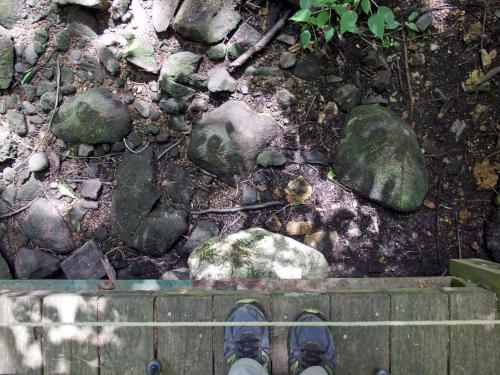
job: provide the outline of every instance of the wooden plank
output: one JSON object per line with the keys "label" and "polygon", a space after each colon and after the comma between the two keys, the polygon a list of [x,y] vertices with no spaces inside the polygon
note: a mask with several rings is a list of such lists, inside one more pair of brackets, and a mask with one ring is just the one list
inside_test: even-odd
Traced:
{"label": "wooden plank", "polygon": [[[8,327],[6,328],[0,328],[0,374],[42,374],[43,360],[41,342],[38,332],[39,328],[15,327]],[[4,293],[0,295],[0,321],[5,322],[40,322],[41,303],[40,297],[34,294],[26,293]]]}
{"label": "wooden plank", "polygon": [[452,259],[450,262],[450,274],[466,280],[469,280],[477,284],[486,286],[492,289],[500,299],[500,264],[480,259]]}
{"label": "wooden plank", "polygon": [[[274,321],[292,321],[305,309],[316,309],[322,312],[326,319],[330,319],[330,297],[328,294],[308,293],[291,293],[277,294],[272,294],[272,317]],[[287,346],[288,328],[281,328],[277,327],[272,329],[271,334],[272,356],[272,365],[273,375],[288,375],[288,350]]]}
{"label": "wooden plank", "polygon": [[[444,326],[430,327],[400,326],[402,327],[391,327],[391,374],[420,375],[442,375],[447,374],[448,354],[448,327]],[[418,290],[403,290],[396,292],[391,292],[391,320],[397,321],[430,320],[447,320],[449,315],[448,306],[448,296],[439,290],[433,289],[420,289]]]}
{"label": "wooden plank", "polygon": [[[388,369],[390,364],[390,327],[354,327],[344,328],[338,327],[333,329],[333,333],[336,351],[336,358],[335,375],[347,374],[358,375],[373,375],[376,369]],[[390,298],[387,293],[372,291],[373,292],[351,292],[331,294],[331,321],[385,321],[390,320]]]}
{"label": "wooden plank", "polygon": [[[165,374],[205,375],[212,372],[213,361],[212,348],[213,343],[212,328],[179,327],[177,328],[159,328],[158,333],[158,356]],[[212,297],[179,296],[156,297],[156,320],[168,322],[183,321],[212,321],[213,317],[212,310]]]}
{"label": "wooden plank", "polygon": [[[44,374],[98,374],[98,358],[97,327],[77,327],[69,325],[60,327],[47,328],[43,329],[43,340]],[[49,295],[43,298],[42,318],[44,322],[97,322],[97,296],[83,296],[65,293]]]}
{"label": "wooden plank", "polygon": [[[123,374],[132,375],[144,373],[147,363],[154,357],[153,338],[153,327],[135,327],[131,328],[125,327],[102,327],[98,334],[100,375],[112,374],[117,375]],[[153,297],[148,295],[139,296],[117,295],[98,297],[98,321],[131,322],[153,321]]]}
{"label": "wooden plank", "polygon": [[[213,317],[214,321],[226,321],[231,311],[239,300],[246,299],[255,299],[258,303],[264,307],[267,316],[270,320],[270,296],[266,293],[258,293],[241,292],[237,295],[215,295],[213,298]],[[227,374],[228,370],[223,351],[224,333],[224,327],[215,327],[213,330],[213,355],[214,361],[213,365],[214,369],[213,375],[223,374]]]}
{"label": "wooden plank", "polygon": [[[500,327],[492,325],[488,326],[456,326],[450,327],[450,375],[464,375],[468,374],[497,375],[500,368],[500,358],[498,352],[500,345]],[[450,320],[467,320],[471,319],[494,320],[496,313],[496,295],[492,292],[479,288],[457,288],[459,289],[448,290],[450,311]]]}

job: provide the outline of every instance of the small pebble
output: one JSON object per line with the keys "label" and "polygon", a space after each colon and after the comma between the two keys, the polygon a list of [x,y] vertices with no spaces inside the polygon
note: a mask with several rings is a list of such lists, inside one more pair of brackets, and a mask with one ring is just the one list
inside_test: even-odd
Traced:
{"label": "small pebble", "polygon": [[28,165],[29,170],[33,172],[38,172],[43,171],[47,169],[49,165],[49,161],[47,155],[43,152],[38,152],[36,153],[35,153],[29,158]]}

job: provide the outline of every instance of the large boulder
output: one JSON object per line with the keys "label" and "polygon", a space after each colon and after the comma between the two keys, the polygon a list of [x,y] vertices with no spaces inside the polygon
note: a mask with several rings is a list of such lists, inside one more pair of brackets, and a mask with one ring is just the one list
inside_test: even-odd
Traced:
{"label": "large boulder", "polygon": [[113,192],[111,214],[111,222],[114,233],[128,245],[152,255],[159,255],[169,250],[172,246],[187,230],[187,211],[167,209],[160,207],[154,208],[160,195],[156,187],[155,178],[153,152],[151,147],[138,154],[127,154],[119,164],[117,168],[116,177],[118,184]]}
{"label": "large boulder", "polygon": [[69,99],[62,105],[54,118],[52,129],[53,133],[58,137],[67,142],[74,143],[96,144],[103,143],[111,143],[122,140],[131,130],[132,124],[131,117],[124,103],[119,100],[115,95],[101,88],[91,88],[81,94]]}
{"label": "large boulder", "polygon": [[205,116],[194,126],[188,151],[188,155],[191,160],[205,170],[216,175],[223,181],[234,186],[238,181],[247,176],[254,166],[258,155],[264,148],[277,134],[277,126],[271,115],[256,113],[243,103],[239,101],[228,101]]}
{"label": "large boulder", "polygon": [[110,4],[110,0],[53,0],[53,3],[61,5],[77,5],[101,9],[107,8]]}
{"label": "large boulder", "polygon": [[216,43],[226,37],[238,24],[240,20],[240,14],[226,5],[227,1],[221,0],[206,0],[202,2],[198,0],[185,0],[178,11],[173,23],[173,28],[185,38],[199,42],[210,44]]}
{"label": "large boulder", "polygon": [[261,278],[284,279],[320,279],[328,277],[328,265],[324,256],[318,251],[283,235],[272,233],[260,228],[252,228],[228,235],[217,237],[208,240],[196,247],[188,260],[191,277],[195,279],[225,280],[236,279],[252,279]]}
{"label": "large boulder", "polygon": [[56,257],[50,254],[45,253],[40,250],[36,250],[25,248],[21,248],[16,255],[15,264],[15,270],[18,279],[38,279],[49,278],[57,275],[60,270],[60,260]]}
{"label": "large boulder", "polygon": [[68,225],[60,215],[57,209],[50,200],[43,198],[36,201],[28,210],[28,212],[22,224],[22,230],[33,242],[41,247],[51,250],[58,254],[65,254],[74,249],[74,243]]}
{"label": "large boulder", "polygon": [[0,0],[0,26],[7,28],[11,28],[17,20],[21,17],[22,13],[22,2],[19,0]]}
{"label": "large boulder", "polygon": [[424,157],[420,148],[414,131],[409,125],[393,112],[386,108],[378,105],[363,105],[355,108],[351,111],[343,130],[341,140],[337,148],[334,160],[334,169],[340,181],[365,197],[375,201],[388,208],[401,212],[410,212],[416,210],[422,203],[428,188],[428,180]]}
{"label": "large boulder", "polygon": [[6,35],[4,35],[0,30],[0,89],[7,89],[10,85],[12,79],[13,73],[14,53],[14,49],[13,44],[10,38]]}
{"label": "large boulder", "polygon": [[176,10],[179,4],[180,0],[153,0],[152,11],[152,21],[156,32],[165,32],[168,28],[174,16]]}

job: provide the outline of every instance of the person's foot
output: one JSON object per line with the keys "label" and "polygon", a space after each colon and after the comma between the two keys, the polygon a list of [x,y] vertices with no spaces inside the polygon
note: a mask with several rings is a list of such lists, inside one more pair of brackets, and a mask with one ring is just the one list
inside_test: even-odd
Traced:
{"label": "person's foot", "polygon": [[[224,344],[224,355],[229,368],[238,360],[242,358],[248,358],[253,359],[260,363],[264,368],[268,369],[270,360],[269,353],[270,353],[269,332],[268,327],[258,326],[232,326],[225,329]],[[268,321],[262,308],[253,300],[241,300],[229,315],[228,322],[254,322],[252,321],[264,322]]]}
{"label": "person's foot", "polygon": [[[298,374],[310,367],[319,366],[325,369],[328,374],[332,375],[335,357],[335,352],[333,338],[331,333],[328,327],[301,326],[303,327],[290,327],[288,337],[288,355],[289,373],[293,375]],[[299,322],[313,322],[326,321],[319,311],[310,309],[302,312],[295,320]]]}

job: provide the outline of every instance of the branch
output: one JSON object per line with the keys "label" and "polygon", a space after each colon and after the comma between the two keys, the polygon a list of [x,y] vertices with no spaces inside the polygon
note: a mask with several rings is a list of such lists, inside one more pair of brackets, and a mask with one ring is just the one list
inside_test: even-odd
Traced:
{"label": "branch", "polygon": [[249,48],[239,57],[229,65],[229,70],[232,71],[244,64],[248,59],[261,50],[273,39],[275,35],[284,25],[288,19],[288,18],[292,10],[288,9],[271,29],[253,46]]}
{"label": "branch", "polygon": [[251,210],[270,207],[282,205],[282,202],[278,201],[272,201],[266,203],[251,205],[243,206],[239,206],[228,208],[210,208],[205,210],[193,211],[190,212],[191,215],[199,215],[213,213],[233,213],[246,210]]}

